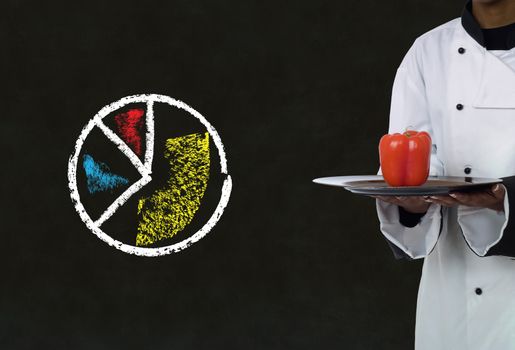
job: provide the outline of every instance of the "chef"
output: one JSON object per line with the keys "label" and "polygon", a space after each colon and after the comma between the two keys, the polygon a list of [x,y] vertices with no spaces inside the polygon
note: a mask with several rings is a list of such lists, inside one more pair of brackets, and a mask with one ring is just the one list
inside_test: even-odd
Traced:
{"label": "chef", "polygon": [[456,350],[515,349],[515,0],[471,0],[465,6],[461,16],[429,31],[416,39],[399,66],[394,80],[388,133],[404,132],[407,128],[426,131],[432,136],[433,146],[431,156],[430,175],[471,177],[502,178],[504,182],[479,192],[427,197],[376,197],[376,206],[382,234],[386,237],[397,258],[424,259],[418,297],[415,337],[415,350]]}

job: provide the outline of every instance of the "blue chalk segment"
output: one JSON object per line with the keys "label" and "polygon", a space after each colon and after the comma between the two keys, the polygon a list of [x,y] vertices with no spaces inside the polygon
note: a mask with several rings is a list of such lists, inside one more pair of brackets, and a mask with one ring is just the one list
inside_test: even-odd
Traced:
{"label": "blue chalk segment", "polygon": [[109,167],[105,164],[100,162],[96,162],[88,153],[83,156],[83,166],[87,179],[87,184],[88,190],[91,195],[95,193],[113,189],[120,186],[126,185],[129,183],[128,179],[115,174],[111,173]]}

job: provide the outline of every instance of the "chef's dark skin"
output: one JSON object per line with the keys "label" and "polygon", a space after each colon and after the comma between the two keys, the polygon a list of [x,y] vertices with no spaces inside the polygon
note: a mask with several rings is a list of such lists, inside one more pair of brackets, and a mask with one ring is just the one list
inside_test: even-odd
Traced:
{"label": "chef's dark skin", "polygon": [[[450,207],[459,205],[463,205],[472,207],[487,208],[501,212],[504,212],[504,200],[506,189],[503,184],[496,184],[486,190],[469,193],[455,192],[448,195],[429,196],[408,196],[404,197],[386,196],[371,196],[381,200],[401,206],[408,212],[417,213],[425,213],[428,209],[431,203],[439,204],[446,207]],[[515,0],[473,0],[472,7],[472,13],[482,28],[488,29],[507,25],[515,22]]]}
{"label": "chef's dark skin", "polygon": [[511,24],[515,21],[515,0],[473,0],[472,5],[472,12],[475,18],[481,27],[485,29],[493,28]]}

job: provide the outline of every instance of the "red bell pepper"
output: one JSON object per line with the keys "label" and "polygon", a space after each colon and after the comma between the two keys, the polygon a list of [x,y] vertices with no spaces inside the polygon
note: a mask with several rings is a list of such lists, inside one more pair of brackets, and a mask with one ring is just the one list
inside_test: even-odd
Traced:
{"label": "red bell pepper", "polygon": [[386,134],[380,139],[379,146],[379,152],[381,171],[386,182],[391,186],[419,186],[425,183],[429,175],[430,165],[430,158],[432,143],[430,135],[424,131],[407,130],[403,133]]}

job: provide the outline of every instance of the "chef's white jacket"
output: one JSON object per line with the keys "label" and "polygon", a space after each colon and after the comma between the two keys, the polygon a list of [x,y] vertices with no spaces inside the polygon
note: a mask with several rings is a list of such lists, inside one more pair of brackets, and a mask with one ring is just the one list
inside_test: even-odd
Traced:
{"label": "chef's white jacket", "polygon": [[[456,350],[515,349],[515,214],[510,214],[510,201],[515,202],[515,190],[506,183],[507,190],[504,201],[504,213],[489,209],[461,206],[449,208],[432,203],[427,212],[415,227],[407,227],[399,223],[399,206],[376,199],[376,205],[381,232],[395,249],[413,259],[424,258],[417,305],[415,340],[417,350]],[[515,173],[515,48],[507,51],[487,51],[464,28],[458,17],[418,37],[398,68],[393,87],[388,133],[403,132],[409,125],[412,129],[429,131],[433,141],[430,175],[499,178],[512,177]]]}

